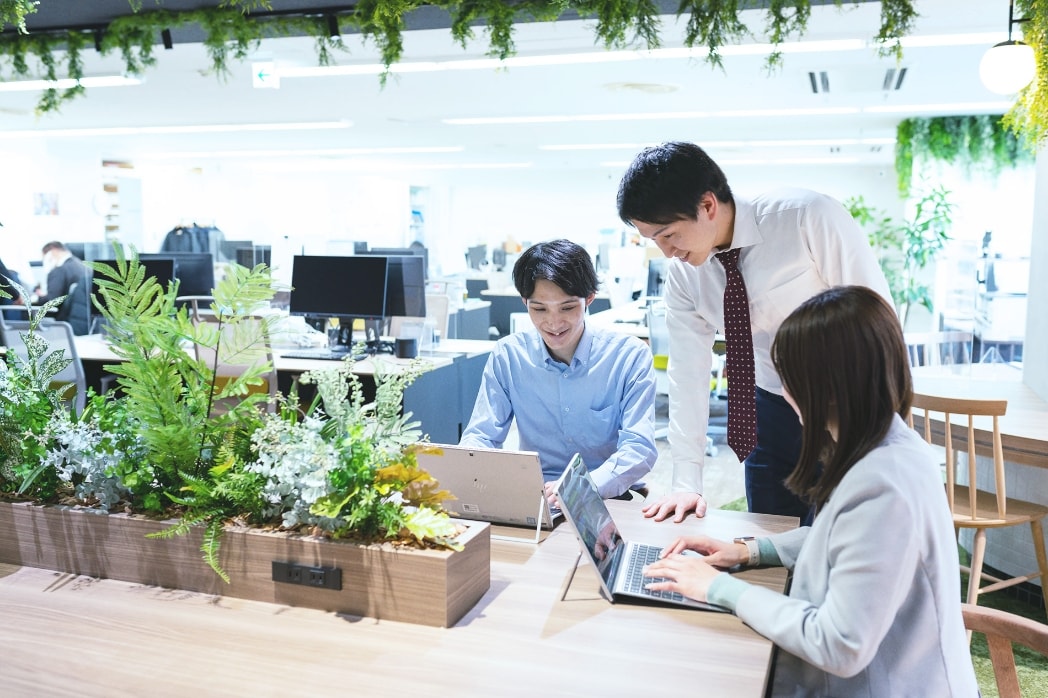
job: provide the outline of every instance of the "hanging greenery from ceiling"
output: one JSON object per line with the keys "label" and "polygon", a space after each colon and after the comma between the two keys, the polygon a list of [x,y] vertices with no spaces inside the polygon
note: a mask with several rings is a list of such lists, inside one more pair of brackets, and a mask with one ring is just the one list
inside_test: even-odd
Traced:
{"label": "hanging greenery from ceiling", "polygon": [[1031,84],[1021,91],[1015,104],[1004,118],[1004,125],[1015,133],[1023,136],[1026,142],[1035,148],[1045,143],[1048,138],[1048,3],[1043,0],[1016,0],[1016,16],[1019,20],[1018,25],[1022,32],[1022,40],[1033,48],[1036,66],[1036,75]]}
{"label": "hanging greenery from ceiling", "polygon": [[[213,72],[221,77],[229,73],[229,60],[245,60],[264,37],[307,35],[316,38],[318,64],[331,64],[333,51],[346,50],[332,24],[342,32],[358,32],[375,43],[387,68],[401,59],[407,15],[424,6],[441,8],[449,14],[451,35],[464,47],[473,40],[479,27],[487,34],[488,54],[503,59],[514,54],[513,25],[517,20],[553,21],[563,16],[595,19],[595,36],[607,49],[639,45],[652,50],[660,45],[660,3],[655,0],[463,0],[362,0],[345,6],[320,5],[316,10],[293,14],[273,12],[270,0],[223,0],[214,7],[181,12],[163,10],[161,0],[129,0],[129,13],[98,29],[70,29],[42,32],[28,32],[25,19],[50,0],[0,0],[0,66],[0,80],[10,79],[3,72],[5,58],[16,78],[41,77],[48,80],[83,77],[82,50],[91,46],[104,54],[119,50],[129,75],[140,75],[157,61],[153,51],[163,31],[194,25],[204,30]],[[705,47],[709,63],[722,67],[720,48],[753,36],[762,37],[774,46],[805,34],[813,0],[770,0],[761,3],[736,0],[680,0],[676,16],[688,17],[683,40],[686,47]],[[914,0],[881,0],[881,24],[875,36],[885,54],[901,55],[900,39],[910,31],[917,16]],[[84,93],[78,84],[66,90],[47,89],[36,106],[39,113],[57,110],[63,102]],[[763,25],[755,30],[742,21],[741,11],[750,7]],[[769,69],[781,64],[781,55],[777,52],[768,57]],[[36,58],[40,66],[30,67],[30,55]],[[59,70],[59,57],[64,56],[64,70]]]}
{"label": "hanging greenery from ceiling", "polygon": [[1034,151],[1022,135],[1017,135],[1005,126],[1000,115],[970,115],[924,118],[908,118],[898,124],[896,139],[895,164],[900,195],[905,198],[909,195],[914,165],[933,160],[948,163],[961,168],[966,172],[980,171],[995,175],[1007,168],[1034,161]]}

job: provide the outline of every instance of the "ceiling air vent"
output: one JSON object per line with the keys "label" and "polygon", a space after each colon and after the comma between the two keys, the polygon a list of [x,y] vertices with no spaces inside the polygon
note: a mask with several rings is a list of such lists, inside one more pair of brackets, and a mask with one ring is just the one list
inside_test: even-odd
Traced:
{"label": "ceiling air vent", "polygon": [[850,68],[808,72],[809,83],[812,94],[828,94],[832,92],[836,94],[864,92],[892,92],[900,90],[907,72],[905,67],[892,67],[884,68],[872,66],[867,68]]}

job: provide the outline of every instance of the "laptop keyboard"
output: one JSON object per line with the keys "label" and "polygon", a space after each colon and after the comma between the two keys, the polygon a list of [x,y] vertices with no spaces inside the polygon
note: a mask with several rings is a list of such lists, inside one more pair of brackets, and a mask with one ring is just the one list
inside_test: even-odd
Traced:
{"label": "laptop keyboard", "polygon": [[625,591],[632,594],[639,594],[653,598],[664,599],[675,601],[684,601],[685,597],[678,592],[652,590],[645,588],[646,584],[666,580],[659,577],[645,577],[642,572],[645,566],[658,560],[662,549],[656,546],[634,544],[630,557],[625,582]]}

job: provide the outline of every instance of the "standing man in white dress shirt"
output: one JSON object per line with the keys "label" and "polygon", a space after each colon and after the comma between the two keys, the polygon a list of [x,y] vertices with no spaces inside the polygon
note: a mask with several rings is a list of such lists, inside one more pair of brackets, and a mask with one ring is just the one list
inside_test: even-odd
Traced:
{"label": "standing man in white dress shirt", "polygon": [[715,333],[725,327],[723,303],[727,275],[713,253],[739,248],[739,266],[748,294],[755,366],[757,442],[753,452],[736,454],[745,465],[746,494],[750,511],[801,517],[803,523],[810,521],[810,507],[783,486],[799,458],[801,430],[796,414],[782,397],[782,386],[770,356],[771,343],[781,322],[801,303],[833,285],[865,285],[892,303],[888,283],[864,234],[842,204],[828,196],[801,188],[778,188],[748,201],[734,196],[721,168],[696,144],[671,141],[638,153],[621,180],[617,198],[619,217],[671,257],[665,291],[671,362],[668,370],[670,422],[668,435],[673,463],[672,493],[644,507],[644,516],[681,521],[690,513],[705,515],[702,474],[709,411],[709,382]]}

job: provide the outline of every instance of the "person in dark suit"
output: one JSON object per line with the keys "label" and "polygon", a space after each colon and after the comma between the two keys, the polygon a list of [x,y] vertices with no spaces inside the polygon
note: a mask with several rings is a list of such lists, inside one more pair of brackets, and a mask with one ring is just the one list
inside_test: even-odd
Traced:
{"label": "person in dark suit", "polygon": [[87,295],[89,291],[90,275],[88,268],[66,248],[62,242],[52,241],[45,244],[42,249],[44,268],[46,272],[46,289],[37,286],[30,300],[33,305],[38,305],[63,296],[67,296],[55,313],[56,319],[67,321],[73,325],[74,334],[86,334],[88,330],[89,318]]}

